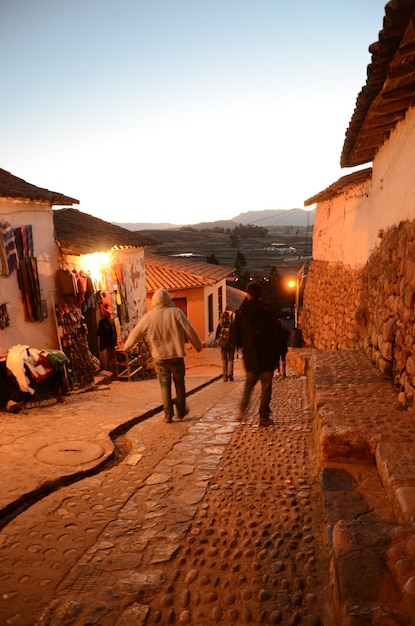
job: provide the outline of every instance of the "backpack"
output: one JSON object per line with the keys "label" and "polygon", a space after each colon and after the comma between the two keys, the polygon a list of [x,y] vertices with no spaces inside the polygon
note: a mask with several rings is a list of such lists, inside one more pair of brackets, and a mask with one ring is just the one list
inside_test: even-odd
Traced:
{"label": "backpack", "polygon": [[227,350],[225,349],[229,349],[232,347],[231,326],[229,325],[222,325],[220,331],[218,339],[218,343],[221,348]]}

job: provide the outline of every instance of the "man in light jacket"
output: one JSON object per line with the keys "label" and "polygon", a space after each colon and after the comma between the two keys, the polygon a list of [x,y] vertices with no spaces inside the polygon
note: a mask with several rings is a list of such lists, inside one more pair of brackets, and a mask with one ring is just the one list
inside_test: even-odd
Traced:
{"label": "man in light jacket", "polygon": [[172,378],[175,384],[177,417],[182,420],[188,412],[186,405],[185,376],[185,368],[184,357],[186,353],[185,342],[189,341],[198,353],[202,350],[203,345],[195,329],[183,312],[175,306],[168,291],[164,289],[158,289],[152,297],[152,310],[146,313],[131,332],[124,345],[124,350],[129,351],[146,333],[149,339],[152,356],[159,381],[166,422],[171,422],[174,414],[172,396]]}

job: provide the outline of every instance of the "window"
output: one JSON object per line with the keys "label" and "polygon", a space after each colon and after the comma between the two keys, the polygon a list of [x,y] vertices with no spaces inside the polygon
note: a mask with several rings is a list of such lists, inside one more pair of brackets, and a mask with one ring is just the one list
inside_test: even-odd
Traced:
{"label": "window", "polygon": [[213,332],[213,296],[211,293],[208,297],[208,333]]}
{"label": "window", "polygon": [[179,308],[187,317],[187,299],[182,297],[183,298],[173,298],[173,301],[176,307]]}
{"label": "window", "polygon": [[221,285],[218,290],[218,318],[219,320],[223,311],[223,289]]}

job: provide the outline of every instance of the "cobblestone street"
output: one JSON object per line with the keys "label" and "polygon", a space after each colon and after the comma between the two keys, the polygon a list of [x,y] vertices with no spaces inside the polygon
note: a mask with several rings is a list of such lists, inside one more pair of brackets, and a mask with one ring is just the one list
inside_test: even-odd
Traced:
{"label": "cobblestone street", "polygon": [[217,349],[190,355],[187,363],[188,417],[164,423],[157,380],[119,383],[68,398],[64,403],[29,408],[16,415],[3,414],[0,435],[1,473],[0,482],[0,624],[15,626],[108,626],[184,624],[195,626],[240,623],[315,626],[415,626],[415,433],[413,408],[399,406],[396,388],[368,360],[362,351],[291,351],[287,378],[275,376],[272,409],[273,426],[258,427],[259,386],[245,422],[235,420],[245,378],[240,358],[235,363],[235,382],[222,382]]}
{"label": "cobblestone street", "polygon": [[[291,624],[332,624],[328,602],[328,562],[322,542],[323,524],[316,469],[313,463],[313,446],[310,413],[304,378],[292,377],[288,379],[277,379],[274,384],[274,417],[277,426],[268,429],[258,428],[256,415],[237,428],[219,463],[205,497],[172,565],[172,569],[162,590],[152,602],[149,623],[184,623],[205,625],[218,623]],[[229,406],[215,410],[214,418],[220,421],[229,419]]]}
{"label": "cobblestone street", "polygon": [[317,469],[313,464],[313,441],[305,378],[293,374],[285,379],[276,378],[273,405],[275,426],[260,430],[254,409],[242,425],[234,420],[243,378],[234,384],[216,382],[195,394],[190,400],[191,416],[183,423],[163,424],[160,414],[134,426],[119,443],[123,452],[118,462],[95,475],[60,489],[23,512],[3,530],[1,622],[14,625],[103,624],[165,624],[169,623],[208,624],[248,623],[257,624],[332,624],[328,587],[328,561],[323,543],[324,533]]}

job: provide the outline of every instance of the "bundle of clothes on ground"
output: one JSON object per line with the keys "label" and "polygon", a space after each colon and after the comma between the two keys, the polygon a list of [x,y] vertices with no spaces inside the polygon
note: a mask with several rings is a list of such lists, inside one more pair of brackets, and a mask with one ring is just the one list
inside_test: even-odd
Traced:
{"label": "bundle of clothes on ground", "polygon": [[18,413],[24,408],[29,399],[40,399],[44,397],[56,397],[58,401],[62,401],[62,395],[65,390],[65,366],[70,362],[65,354],[58,350],[41,350],[25,345],[18,344],[10,348],[5,356],[0,357],[0,407],[11,413]]}

